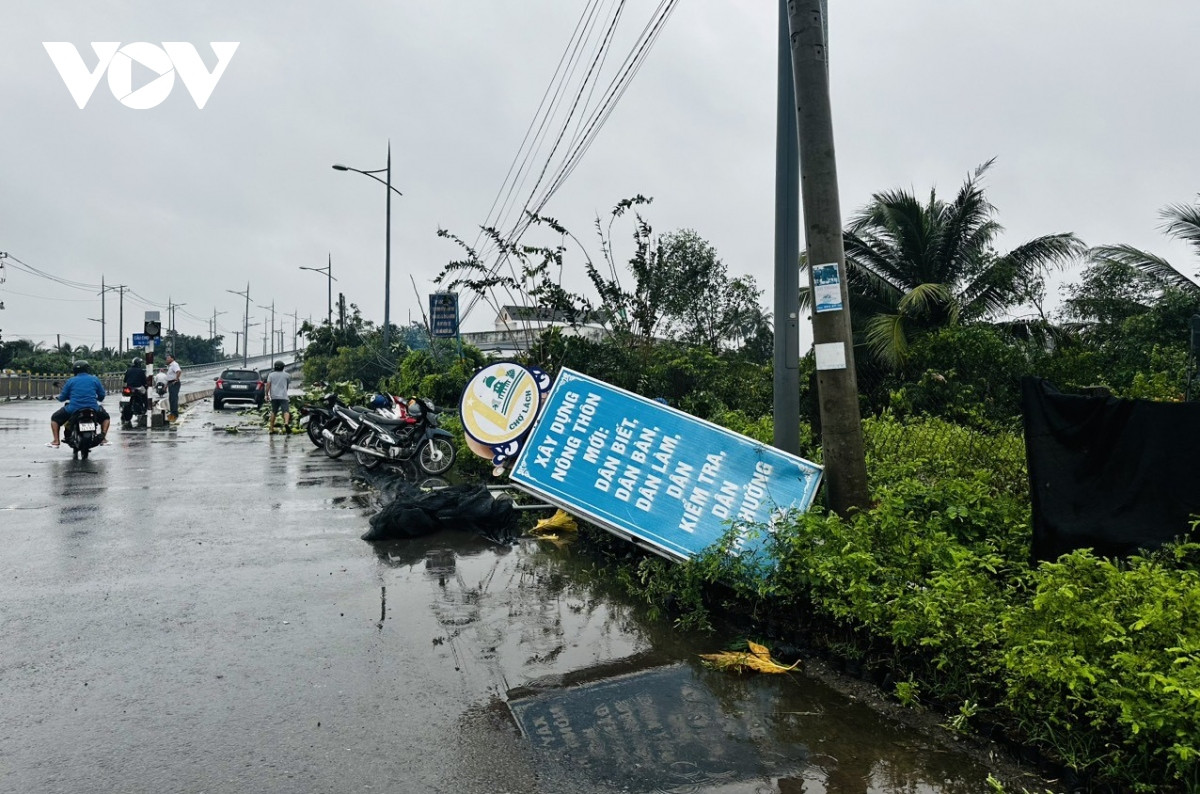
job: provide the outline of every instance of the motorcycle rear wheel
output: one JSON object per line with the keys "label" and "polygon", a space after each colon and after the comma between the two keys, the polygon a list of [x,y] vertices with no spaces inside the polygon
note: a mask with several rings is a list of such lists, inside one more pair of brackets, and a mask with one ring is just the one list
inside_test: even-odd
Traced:
{"label": "motorcycle rear wheel", "polygon": [[368,453],[361,452],[356,450],[355,454],[357,462],[366,469],[372,470],[378,467],[383,461],[383,459]]}
{"label": "motorcycle rear wheel", "polygon": [[321,422],[315,421],[315,417],[310,417],[309,421],[306,428],[308,437],[313,444],[319,448],[323,447],[324,438],[321,433]]}
{"label": "motorcycle rear wheel", "polygon": [[348,428],[341,427],[333,430],[333,438],[323,437],[323,448],[328,457],[336,459],[341,457],[349,449],[349,443]]}

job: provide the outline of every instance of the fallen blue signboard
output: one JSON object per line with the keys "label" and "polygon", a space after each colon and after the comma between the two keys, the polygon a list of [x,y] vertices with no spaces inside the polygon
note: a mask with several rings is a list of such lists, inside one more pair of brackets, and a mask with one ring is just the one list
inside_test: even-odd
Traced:
{"label": "fallen blue signboard", "polygon": [[[762,525],[770,527],[783,512],[809,509],[815,497],[823,469],[818,465],[656,402],[568,369],[562,369],[510,475],[513,483],[557,506],[668,557],[685,560],[715,543],[734,525]],[[743,532],[736,549],[739,553],[759,551],[767,539],[759,533]]]}

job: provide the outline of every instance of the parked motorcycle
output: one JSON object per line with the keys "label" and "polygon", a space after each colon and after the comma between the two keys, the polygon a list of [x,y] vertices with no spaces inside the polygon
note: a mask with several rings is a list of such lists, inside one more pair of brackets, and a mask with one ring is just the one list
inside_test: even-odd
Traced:
{"label": "parked motorcycle", "polygon": [[[333,405],[334,416],[322,430],[325,452],[332,458],[339,458],[348,451],[354,451],[358,462],[370,470],[382,464],[402,463],[413,460],[420,469],[430,475],[441,475],[454,464],[456,452],[452,434],[439,427],[437,408],[428,402],[414,397],[407,406],[399,407],[390,398],[391,406],[380,400],[376,406],[377,410],[339,405]],[[384,416],[391,412],[395,418]]]}
{"label": "parked motorcycle", "polygon": [[319,403],[307,403],[300,406],[300,427],[304,427],[311,442],[320,449],[324,446],[324,438],[321,432],[334,415],[332,406],[342,404],[335,393],[326,393]]}
{"label": "parked motorcycle", "polygon": [[73,450],[73,458],[86,460],[92,448],[101,444],[103,439],[100,419],[94,410],[89,408],[83,408],[70,415],[63,429],[64,442]]}

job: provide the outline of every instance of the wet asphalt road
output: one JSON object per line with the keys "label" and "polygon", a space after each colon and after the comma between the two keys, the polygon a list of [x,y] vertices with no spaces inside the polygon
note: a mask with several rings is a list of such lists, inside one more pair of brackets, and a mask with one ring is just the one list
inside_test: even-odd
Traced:
{"label": "wet asphalt road", "polygon": [[76,462],[67,448],[46,449],[51,401],[0,404],[0,792],[479,792],[695,791],[732,793],[981,792],[985,769],[925,742],[802,676],[739,680],[698,667],[694,653],[715,648],[643,623],[578,570],[569,552],[531,539],[507,548],[456,531],[375,547],[359,539],[377,502],[349,459],[329,460],[303,436],[265,436],[249,418],[202,401],[191,405],[173,430],[111,430],[111,444]]}

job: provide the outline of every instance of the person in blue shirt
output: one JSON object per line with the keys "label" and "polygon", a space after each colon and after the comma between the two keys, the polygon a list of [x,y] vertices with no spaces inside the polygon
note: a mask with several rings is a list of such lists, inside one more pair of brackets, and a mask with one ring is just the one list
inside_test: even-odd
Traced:
{"label": "person in blue shirt", "polygon": [[60,447],[60,429],[74,412],[87,408],[93,409],[102,423],[102,443],[107,443],[106,438],[110,422],[109,415],[99,403],[105,398],[106,393],[100,379],[90,373],[87,361],[76,361],[73,368],[74,375],[65,382],[57,400],[68,403],[56,411],[51,418],[52,442],[47,445],[53,448]]}

